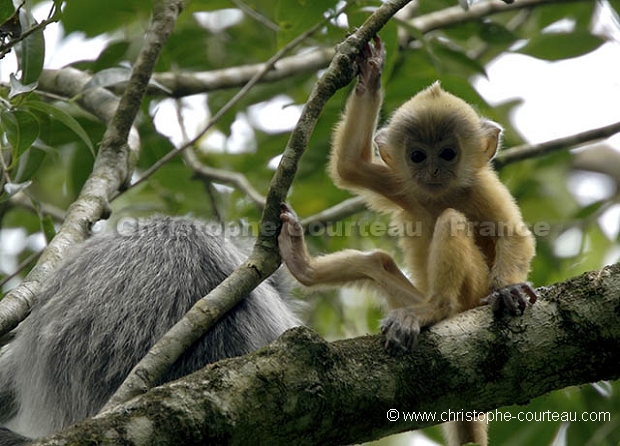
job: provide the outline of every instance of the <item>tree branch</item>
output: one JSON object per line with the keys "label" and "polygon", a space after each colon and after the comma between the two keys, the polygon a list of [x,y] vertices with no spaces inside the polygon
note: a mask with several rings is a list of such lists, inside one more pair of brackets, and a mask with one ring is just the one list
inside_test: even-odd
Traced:
{"label": "tree branch", "polygon": [[593,142],[612,136],[620,131],[620,121],[609,125],[590,130],[537,144],[528,144],[515,147],[501,152],[493,161],[497,169],[501,168],[509,164],[531,158],[538,157],[560,150],[577,146],[581,144]]}
{"label": "tree branch", "polygon": [[250,355],[213,364],[183,379],[155,389],[123,406],[34,444],[45,445],[79,443],[85,438],[94,443],[127,442],[138,445],[152,444],[155,438],[161,444],[355,444],[437,423],[430,421],[387,420],[387,410],[395,409],[400,412],[434,412],[438,421],[443,410],[487,412],[506,405],[523,404],[552,390],[595,381],[620,377],[620,367],[614,352],[620,340],[620,263],[540,290],[541,299],[521,317],[495,319],[488,307],[480,307],[436,324],[421,335],[418,351],[395,357],[386,352],[381,335],[328,343],[307,328],[294,329],[269,346]]}
{"label": "tree branch", "polygon": [[[157,57],[165,41],[172,30],[175,20],[183,5],[182,0],[159,0],[155,3],[152,23],[143,47],[132,71],[131,77],[115,112],[109,122],[91,173],[77,199],[68,209],[66,218],[57,234],[46,248],[35,266],[20,285],[6,295],[0,302],[0,335],[5,334],[16,326],[28,314],[35,296],[45,281],[62,259],[67,248],[83,241],[88,234],[91,225],[99,219],[109,214],[109,200],[113,194],[128,183],[137,158],[131,151],[128,142],[134,119],[138,111]],[[94,93],[89,90],[84,93],[83,101]],[[100,110],[97,104],[89,103],[93,110]],[[78,82],[80,92],[84,85]],[[103,94],[100,90],[94,89],[98,93]]]}
{"label": "tree branch", "polygon": [[412,19],[408,22],[421,33],[427,33],[434,30],[476,20],[494,14],[509,11],[530,8],[546,4],[560,3],[583,2],[591,0],[519,0],[509,4],[498,1],[481,2],[473,5],[467,10],[465,10],[459,6],[452,7],[430,13]]}
{"label": "tree branch", "polygon": [[261,210],[264,208],[266,200],[251,184],[243,174],[210,167],[200,162],[195,153],[191,150],[185,150],[183,153],[183,158],[188,165],[194,172],[198,176],[209,181],[213,181],[232,185],[247,195],[248,198]]}
{"label": "tree branch", "polygon": [[[153,79],[170,90],[169,96],[179,97],[242,86],[246,84],[258,73],[265,71],[260,81],[265,83],[274,82],[297,75],[315,72],[328,66],[334,54],[334,49],[319,48],[305,53],[281,59],[273,64],[265,63],[246,65],[204,72],[154,73]],[[163,94],[163,89],[153,89],[153,94]]]}

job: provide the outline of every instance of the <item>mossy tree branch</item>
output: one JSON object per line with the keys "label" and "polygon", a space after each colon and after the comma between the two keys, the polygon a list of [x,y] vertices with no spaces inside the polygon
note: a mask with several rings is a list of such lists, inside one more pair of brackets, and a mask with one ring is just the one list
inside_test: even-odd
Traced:
{"label": "mossy tree branch", "polygon": [[[185,378],[155,389],[117,408],[34,444],[42,445],[79,444],[86,438],[97,444],[127,444],[146,445],[154,443],[195,445],[210,444],[354,444],[437,423],[443,411],[489,411],[502,406],[523,403],[556,389],[620,376],[616,352],[620,336],[620,263],[537,291],[542,298],[521,317],[495,318],[488,307],[477,308],[436,324],[421,335],[418,351],[396,357],[385,351],[382,336],[371,336],[329,343],[307,328],[294,329],[269,346],[250,355],[213,364]],[[437,421],[406,421],[402,412],[435,412]],[[386,414],[392,408],[400,413],[398,421],[389,421]]]}

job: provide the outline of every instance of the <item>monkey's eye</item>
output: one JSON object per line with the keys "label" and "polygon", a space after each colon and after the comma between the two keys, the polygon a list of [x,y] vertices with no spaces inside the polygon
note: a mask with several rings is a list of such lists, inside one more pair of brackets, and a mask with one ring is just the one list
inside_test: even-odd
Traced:
{"label": "monkey's eye", "polygon": [[421,150],[413,150],[410,156],[411,161],[416,164],[423,162],[426,158],[427,156],[425,152]]}
{"label": "monkey's eye", "polygon": [[448,148],[444,148],[439,154],[439,157],[444,160],[447,161],[451,161],[455,159],[457,155],[457,153],[455,149],[450,147],[446,147]]}

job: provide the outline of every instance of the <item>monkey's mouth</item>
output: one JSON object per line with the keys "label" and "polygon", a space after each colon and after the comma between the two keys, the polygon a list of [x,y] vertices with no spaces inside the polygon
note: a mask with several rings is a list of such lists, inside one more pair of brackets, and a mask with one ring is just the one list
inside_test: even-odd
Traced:
{"label": "monkey's mouth", "polygon": [[432,182],[426,182],[422,184],[427,188],[431,190],[439,190],[445,187],[445,182],[434,181]]}

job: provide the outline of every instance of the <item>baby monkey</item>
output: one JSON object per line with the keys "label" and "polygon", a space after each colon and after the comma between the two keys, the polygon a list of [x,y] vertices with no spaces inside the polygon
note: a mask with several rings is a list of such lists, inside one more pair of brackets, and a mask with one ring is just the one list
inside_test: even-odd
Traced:
{"label": "baby monkey", "polygon": [[[382,101],[381,76],[385,55],[381,40],[376,36],[363,50],[358,60],[359,80],[347,103],[344,115],[335,131],[328,172],[336,185],[362,196],[372,209],[391,214],[391,222],[400,232],[399,245],[403,252],[409,279],[403,274],[390,255],[380,250],[369,252],[346,250],[314,258],[308,254],[303,237],[303,230],[295,214],[284,204],[281,218],[283,223],[279,244],[283,259],[293,276],[304,285],[340,285],[358,283],[378,290],[386,299],[391,310],[380,325],[389,349],[411,350],[415,347],[420,329],[456,314],[484,304],[490,304],[494,313],[522,314],[528,304],[536,302],[536,293],[526,281],[535,248],[534,238],[524,222],[515,201],[489,164],[499,146],[501,126],[480,116],[466,102],[444,91],[438,82],[414,96],[393,114],[387,127],[375,131]],[[449,444],[472,442],[487,445],[486,423],[452,423],[446,430]],[[406,234],[406,227],[416,227],[415,234]]]}

